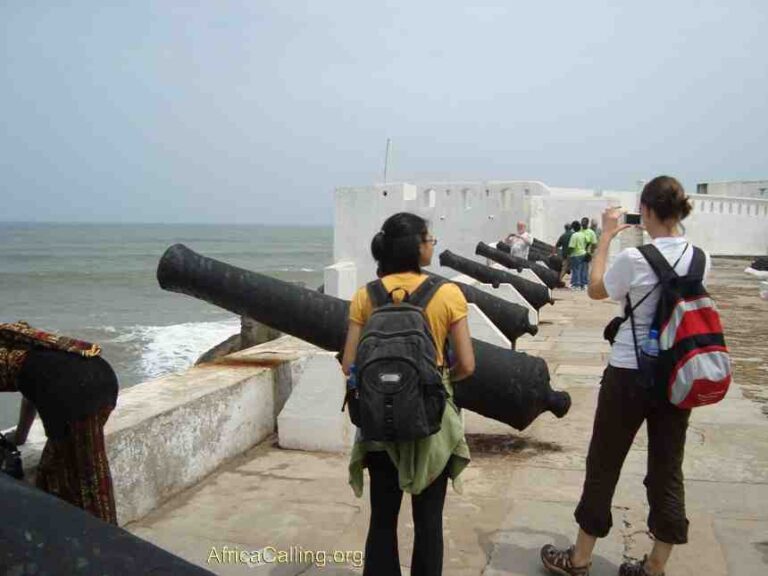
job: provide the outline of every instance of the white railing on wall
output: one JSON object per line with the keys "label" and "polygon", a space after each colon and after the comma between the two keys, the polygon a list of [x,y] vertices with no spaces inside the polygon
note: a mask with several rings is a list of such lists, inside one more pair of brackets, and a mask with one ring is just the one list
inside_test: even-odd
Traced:
{"label": "white railing on wall", "polygon": [[697,195],[690,195],[694,213],[705,214],[719,214],[727,216],[750,216],[758,218],[764,218],[768,217],[768,200],[749,198],[738,198],[723,196]]}

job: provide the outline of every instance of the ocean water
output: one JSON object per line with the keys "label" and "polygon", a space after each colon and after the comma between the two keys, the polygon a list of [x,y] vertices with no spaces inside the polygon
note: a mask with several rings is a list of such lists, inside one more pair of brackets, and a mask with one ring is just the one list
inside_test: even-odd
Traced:
{"label": "ocean water", "polygon": [[[203,352],[239,331],[240,319],[227,311],[187,296],[163,291],[156,281],[156,267],[164,251],[178,241],[202,254],[231,264],[315,289],[323,283],[323,268],[332,262],[332,227],[274,227],[254,225],[202,225],[22,224],[0,223],[0,322],[24,320],[34,326],[101,344],[104,356],[116,371],[122,388],[190,367]],[[16,424],[20,394],[0,394],[0,429]]]}

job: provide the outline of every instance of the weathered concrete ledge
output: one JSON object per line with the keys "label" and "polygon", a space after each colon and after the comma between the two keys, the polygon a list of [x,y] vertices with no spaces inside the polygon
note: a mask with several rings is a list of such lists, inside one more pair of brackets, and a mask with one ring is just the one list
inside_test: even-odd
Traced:
{"label": "weathered concrete ledge", "polygon": [[[318,349],[300,340],[287,336],[226,357],[218,361],[194,367],[183,373],[171,375],[137,385],[120,392],[117,406],[105,428],[106,445],[114,483],[119,523],[123,524],[139,519],[179,492],[197,483],[227,460],[250,449],[275,431],[277,418],[306,362]],[[22,450],[24,467],[31,482],[46,440],[41,421],[37,419]]]}

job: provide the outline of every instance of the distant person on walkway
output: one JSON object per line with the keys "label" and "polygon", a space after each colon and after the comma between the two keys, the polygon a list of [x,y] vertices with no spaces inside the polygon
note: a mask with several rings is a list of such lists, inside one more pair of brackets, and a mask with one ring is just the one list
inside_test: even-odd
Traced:
{"label": "distant person on walkway", "polygon": [[19,392],[23,395],[18,424],[14,432],[5,437],[14,444],[23,445],[38,411],[48,438],[39,461],[36,477],[37,487],[78,507],[109,523],[117,524],[113,487],[104,441],[103,427],[116,403],[118,388],[117,378],[111,367],[100,355],[101,351],[97,345],[37,330],[24,323],[0,324],[0,392]]}
{"label": "distant person on walkway", "polygon": [[587,284],[586,265],[585,259],[587,254],[587,241],[586,237],[581,229],[581,225],[579,221],[574,220],[570,226],[573,232],[569,240],[569,259],[571,271],[571,288],[575,290],[584,290]]}
{"label": "distant person on walkway", "polygon": [[564,226],[565,231],[558,239],[555,246],[557,253],[561,256],[563,263],[560,272],[559,278],[561,282],[570,269],[568,255],[570,238],[573,233],[571,223],[566,223]]}
{"label": "distant person on walkway", "polygon": [[508,236],[505,241],[511,247],[511,255],[527,260],[530,247],[533,242],[533,238],[526,230],[526,226],[524,222],[520,221],[517,224],[517,233],[513,233]]}
{"label": "distant person on walkway", "polygon": [[587,252],[591,255],[597,247],[598,240],[596,232],[590,227],[590,219],[584,216],[581,220],[581,229],[585,236],[587,243]]}
{"label": "distant person on walkway", "polygon": [[590,227],[590,219],[584,216],[581,220],[581,230],[585,237],[586,243],[586,254],[584,259],[583,280],[583,289],[585,289],[588,282],[591,261],[593,252],[596,248],[598,240],[595,232]]}
{"label": "distant person on walkway", "polygon": [[[398,549],[397,526],[403,491],[411,494],[415,535],[411,563],[411,574],[415,576],[441,575],[443,562],[443,511],[448,479],[452,479],[455,490],[460,491],[460,474],[470,461],[469,449],[465,439],[462,420],[454,403],[452,383],[466,378],[474,372],[474,355],[467,321],[468,307],[465,297],[455,284],[446,283],[439,286],[424,310],[435,346],[437,362],[448,399],[443,411],[440,430],[431,435],[410,441],[366,441],[359,428],[349,463],[349,482],[358,498],[363,493],[363,468],[369,468],[371,515],[365,550],[364,576],[397,576],[401,575]],[[429,233],[426,220],[412,213],[399,213],[388,218],[373,239],[371,246],[373,257],[378,263],[378,276],[394,301],[400,302],[406,295],[410,298],[429,277],[421,269],[430,264],[436,240]],[[342,369],[349,377],[357,356],[357,349],[364,326],[373,312],[373,301],[366,287],[361,287],[351,301],[348,332],[343,355]],[[449,337],[455,365],[451,367],[444,353]]]}
{"label": "distant person on walkway", "polygon": [[[584,576],[588,574],[596,539],[607,536],[612,526],[611,504],[624,460],[641,425],[646,421],[648,434],[646,488],[649,507],[648,528],[654,538],[653,551],[640,562],[626,562],[620,566],[619,576],[662,576],[674,545],[687,543],[689,522],[686,516],[682,465],[690,410],[678,408],[669,402],[666,390],[646,387],[638,369],[635,337],[639,346],[646,341],[659,299],[658,281],[653,270],[637,248],[628,248],[620,253],[611,267],[606,270],[609,247],[613,238],[630,225],[619,224],[620,210],[608,208],[603,214],[603,232],[596,251],[588,291],[590,298],[597,300],[608,298],[623,303],[628,298],[633,309],[635,335],[629,319],[621,324],[612,346],[608,364],[603,375],[586,466],[586,475],[581,498],[574,514],[579,527],[575,546],[565,550],[547,544],[541,551],[542,563],[554,574]],[[642,222],[653,243],[679,275],[687,274],[695,251],[680,233],[679,224],[691,212],[691,205],[679,182],[672,177],[660,176],[645,184],[640,201]],[[711,261],[706,254],[705,278]]]}
{"label": "distant person on walkway", "polygon": [[597,220],[593,218],[590,223],[590,227],[595,234],[598,241],[601,235],[601,230],[598,226],[598,224]]}

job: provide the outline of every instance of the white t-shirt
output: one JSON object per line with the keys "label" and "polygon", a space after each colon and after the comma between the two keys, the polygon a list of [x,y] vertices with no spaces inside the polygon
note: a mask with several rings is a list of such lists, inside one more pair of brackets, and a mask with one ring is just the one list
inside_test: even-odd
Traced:
{"label": "white t-shirt", "polygon": [[[605,274],[603,279],[606,291],[611,299],[619,302],[621,316],[623,317],[628,292],[632,306],[636,306],[645,295],[657,285],[658,280],[650,265],[637,248],[628,248],[620,253]],[[687,274],[692,260],[693,246],[683,237],[661,237],[652,241],[653,245],[664,255],[671,266],[680,258],[675,270],[681,276]],[[609,365],[620,368],[637,369],[637,362],[634,346],[631,321],[629,317],[621,325],[611,350]],[[642,346],[647,337],[659,299],[660,288],[657,287],[634,311],[635,325],[638,346]],[[706,262],[704,277],[705,282],[711,266],[711,260],[709,254],[705,252]]]}
{"label": "white t-shirt", "polygon": [[509,240],[511,251],[511,255],[525,259],[527,259],[532,240],[531,236],[528,232],[524,232],[518,236],[510,236]]}

